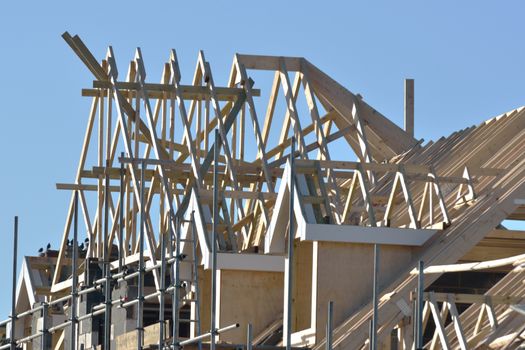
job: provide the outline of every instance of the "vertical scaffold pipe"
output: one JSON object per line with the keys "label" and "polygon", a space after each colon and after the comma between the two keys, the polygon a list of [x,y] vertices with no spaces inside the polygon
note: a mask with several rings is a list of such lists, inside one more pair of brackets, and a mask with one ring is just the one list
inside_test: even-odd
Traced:
{"label": "vertical scaffold pipe", "polygon": [[140,205],[140,219],[139,242],[139,264],[138,287],[137,321],[137,349],[142,350],[143,344],[143,314],[144,292],[144,224],[145,226],[144,218],[145,214],[144,213],[145,198],[144,194],[145,186],[145,170],[146,164],[144,160],[141,161]]}
{"label": "vertical scaffold pipe", "polygon": [[159,290],[160,294],[159,317],[159,349],[163,349],[164,347],[165,318],[165,279],[166,271],[165,250],[165,246],[166,236],[165,232],[161,232],[160,235],[161,262],[160,275],[160,286]]}
{"label": "vertical scaffold pipe", "polygon": [[[179,268],[178,262],[177,249],[175,252],[175,259],[174,263],[172,263],[170,272],[171,276],[170,280],[173,287],[171,295],[172,301],[172,349],[176,349],[178,346],[178,321],[179,317],[178,302],[179,275],[178,266]],[[169,224],[170,240],[170,258],[174,258],[174,253],[173,249],[175,244],[176,248],[180,246],[178,245],[177,232],[178,220],[175,216],[175,232],[173,232],[173,225]]]}
{"label": "vertical scaffold pipe", "polygon": [[15,350],[16,348],[15,330],[16,316],[16,310],[15,306],[16,300],[16,284],[17,262],[18,235],[18,216],[14,216],[14,224],[13,247],[13,253],[12,276],[12,291],[11,308],[11,312],[10,347],[11,350]]}
{"label": "vertical scaffold pipe", "polygon": [[[197,259],[197,230],[195,220],[195,213],[193,210],[191,214],[192,240],[193,270],[195,283],[194,287],[195,299],[196,301],[193,305],[195,309],[195,317],[197,321],[195,324],[196,337],[201,335],[201,323],[200,304],[199,290],[198,275],[199,263]],[[202,350],[202,340],[198,340],[198,350]]]}
{"label": "vertical scaffold pipe", "polygon": [[50,347],[47,346],[48,334],[48,327],[47,323],[48,311],[48,305],[46,301],[41,304],[42,308],[42,325],[41,346],[41,350],[46,350]]}
{"label": "vertical scaffold pipe", "polygon": [[247,341],[246,350],[252,350],[252,337],[253,339],[252,325],[253,324],[249,323],[247,325]]}
{"label": "vertical scaffold pipe", "polygon": [[111,342],[110,336],[111,324],[111,287],[110,264],[110,258],[111,250],[109,238],[109,207],[110,189],[109,166],[110,164],[108,159],[106,161],[104,193],[104,245],[104,250],[103,250],[105,285],[104,284],[105,298],[104,329],[104,350],[110,350]]}
{"label": "vertical scaffold pipe", "polygon": [[332,342],[333,322],[333,301],[329,301],[328,304],[327,317],[326,338],[326,350],[332,350]]}
{"label": "vertical scaffold pipe", "polygon": [[294,213],[295,179],[294,159],[295,149],[295,137],[291,137],[290,157],[289,162],[290,162],[289,195],[289,221],[288,244],[287,270],[288,274],[287,283],[287,296],[286,305],[287,309],[286,328],[286,349],[291,350],[292,315],[293,275],[293,264],[294,242],[294,234],[295,230],[294,225]]}
{"label": "vertical scaffold pipe", "polygon": [[377,340],[378,318],[378,281],[379,259],[379,245],[374,243],[373,250],[374,263],[373,270],[373,316],[372,323],[371,340],[370,345],[371,343],[371,350],[377,350]]}
{"label": "vertical scaffold pipe", "polygon": [[423,349],[423,315],[422,317],[423,311],[423,307],[424,277],[424,262],[419,260],[418,267],[418,284],[416,304],[416,335],[417,343],[416,349]]}
{"label": "vertical scaffold pipe", "polygon": [[118,236],[119,244],[118,254],[119,264],[119,268],[118,272],[121,273],[123,268],[124,248],[123,240],[124,220],[124,207],[125,209],[124,200],[125,200],[124,195],[125,194],[124,187],[124,178],[125,172],[123,159],[124,157],[124,152],[121,152],[121,158],[122,160],[120,166],[120,191],[119,196],[120,200],[119,223],[119,238]]}
{"label": "vertical scaffold pipe", "polygon": [[216,338],[215,339],[216,333],[216,292],[217,284],[216,277],[217,265],[216,261],[217,257],[217,234],[218,212],[218,170],[219,148],[219,142],[222,142],[220,138],[218,129],[215,129],[214,156],[213,181],[213,211],[212,234],[211,246],[212,252],[212,258],[211,265],[212,269],[211,282],[211,330],[210,328],[211,338],[210,350],[215,350]]}
{"label": "vertical scaffold pipe", "polygon": [[[71,350],[76,350],[76,338],[77,316],[77,290],[78,282],[77,267],[78,233],[78,189],[74,194],[74,226],[73,231],[72,254],[72,277],[71,300],[71,323],[70,325],[71,329],[70,333],[71,339],[70,343],[71,345]],[[90,242],[91,245],[95,242]]]}

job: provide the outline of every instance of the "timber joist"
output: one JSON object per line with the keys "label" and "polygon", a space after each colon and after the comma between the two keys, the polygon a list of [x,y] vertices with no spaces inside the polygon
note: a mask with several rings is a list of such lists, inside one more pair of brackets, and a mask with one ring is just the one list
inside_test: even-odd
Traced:
{"label": "timber joist", "polygon": [[[171,84],[154,84],[148,83],[143,86],[147,89],[149,98],[158,99],[170,99],[175,98],[175,87]],[[184,100],[205,100],[210,98],[210,91],[204,86],[199,86],[186,85],[178,87]],[[102,94],[107,95],[107,90],[112,88],[112,83],[105,81],[93,81],[93,89],[82,89],[82,96],[87,97],[98,97]],[[235,101],[243,93],[243,89],[237,88],[218,87],[216,93],[217,99],[221,101]],[[141,86],[137,83],[133,82],[116,82],[116,87],[127,96],[132,98],[136,98]],[[260,96],[260,89],[252,89],[253,96]]]}

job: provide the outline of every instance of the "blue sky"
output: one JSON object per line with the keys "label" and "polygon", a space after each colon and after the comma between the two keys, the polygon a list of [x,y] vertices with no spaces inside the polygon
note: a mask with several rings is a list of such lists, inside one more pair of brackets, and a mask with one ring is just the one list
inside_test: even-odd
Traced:
{"label": "blue sky", "polygon": [[[11,1],[0,4],[0,63],[2,78],[0,89],[2,132],[0,142],[3,158],[0,176],[0,233],[2,240],[0,247],[0,280],[10,281],[12,220],[14,215],[20,215],[20,254],[31,255],[49,242],[56,248],[62,233],[69,194],[55,190],[55,182],[72,182],[77,164],[90,101],[80,96],[80,89],[91,86],[92,77],[59,35],[66,30],[73,34],[79,34],[98,59],[104,56],[107,45],[111,44],[122,64],[132,59],[135,47],[141,46],[152,79],[157,82],[162,64],[167,58],[170,48],[176,48],[185,74],[191,76],[199,48],[203,49],[214,70],[216,82],[225,83],[234,52],[262,54],[304,56],[349,89],[364,96],[366,101],[401,126],[403,103],[403,78],[410,77],[416,79],[416,137],[431,140],[525,104],[524,71],[525,51],[522,39],[525,33],[522,17],[525,7],[522,1],[261,1],[182,1],[160,2],[95,0],[83,2],[49,1]],[[0,315],[6,316],[9,308],[10,287],[0,290]]]}

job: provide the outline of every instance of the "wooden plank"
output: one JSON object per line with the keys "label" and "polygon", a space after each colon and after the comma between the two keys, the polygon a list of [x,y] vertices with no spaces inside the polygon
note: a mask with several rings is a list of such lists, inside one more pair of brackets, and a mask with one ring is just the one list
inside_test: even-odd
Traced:
{"label": "wooden plank", "polygon": [[[205,86],[185,85],[180,84],[179,88],[181,95],[184,99],[189,99],[184,96],[195,96],[191,99],[197,99],[202,100],[210,95],[209,89]],[[147,83],[143,84],[150,93],[151,91],[169,93],[166,95],[158,95],[163,98],[170,98],[175,96],[175,88],[172,84],[166,83]],[[243,90],[243,88],[229,87],[216,87],[217,98],[219,99],[227,97],[236,98]],[[123,92],[135,91],[135,94],[140,88],[140,83],[136,82],[117,81],[116,86]],[[112,82],[101,80],[93,80],[93,88],[96,89],[112,89]],[[261,95],[261,89],[252,89],[253,96],[257,97]]]}
{"label": "wooden plank", "polygon": [[372,226],[377,226],[374,208],[372,202],[369,188],[368,177],[366,176],[362,166],[359,163],[357,171],[360,187],[362,195],[364,200],[365,206],[367,210],[369,223]]}
{"label": "wooden plank", "polygon": [[449,295],[447,303],[456,334],[461,350],[467,350],[467,343],[465,335],[459,318],[459,314],[455,303],[455,299],[453,295]]}
{"label": "wooden plank", "polygon": [[475,336],[481,331],[483,324],[485,313],[486,307],[487,306],[483,303],[480,307],[479,313],[473,330],[473,336]]}
{"label": "wooden plank", "polygon": [[385,227],[369,227],[349,225],[317,224],[313,224],[307,223],[304,228],[304,232],[300,232],[301,236],[301,240],[310,241],[340,242],[353,243],[380,244],[408,246],[421,246],[433,235],[437,232],[437,230],[417,229],[409,229]]}
{"label": "wooden plank", "polygon": [[248,77],[245,69],[243,65],[239,63],[238,69],[242,79],[246,82],[244,85],[246,96],[246,100],[248,104],[252,121],[258,152],[257,158],[261,159],[261,163],[264,175],[266,179],[266,183],[270,192],[275,192],[272,180],[268,170],[268,163],[267,159],[265,141],[262,136],[256,112],[255,105],[253,99],[252,89],[248,81]]}
{"label": "wooden plank", "polygon": [[97,61],[91,53],[85,46],[79,37],[76,34],[73,38],[67,31],[62,34],[62,38],[64,39],[86,66],[92,73],[96,77],[100,80],[107,80],[108,76],[100,66]]}
{"label": "wooden plank", "polygon": [[[523,301],[524,297],[511,295],[492,295],[476,294],[454,293],[438,293],[434,292],[434,297],[437,302],[445,302],[452,297],[456,303],[465,304],[486,304],[489,299],[490,303],[496,305],[508,305],[517,304]],[[430,292],[424,292],[424,300],[430,300]]]}
{"label": "wooden plank", "polygon": [[[299,90],[300,88],[301,76],[298,72],[295,76],[293,84],[291,90],[291,98],[289,101],[285,92],[285,97],[287,101],[287,108],[285,114],[284,119],[279,138],[278,144],[284,146],[277,154],[276,158],[280,158],[283,157],[284,152],[287,147],[289,147],[291,141],[291,137],[288,137],[289,132],[292,121],[291,109],[288,106],[288,101],[293,102],[297,100]],[[277,72],[279,73],[281,85],[284,84],[281,77],[281,72]],[[297,138],[297,136],[294,129],[293,135]],[[288,144],[285,144],[285,140],[289,141]]]}
{"label": "wooden plank", "polygon": [[[477,271],[480,270],[485,270],[494,268],[498,267],[511,265],[524,260],[525,258],[525,254],[521,254],[515,256],[499,259],[480,262],[465,263],[459,264],[437,265],[427,267],[423,270],[425,274],[440,274],[450,272]],[[412,276],[417,274],[415,269],[411,271]]]}
{"label": "wooden plank", "polygon": [[443,321],[446,317],[447,311],[446,305],[440,313],[437,303],[434,297],[434,293],[430,291],[429,296],[429,303],[430,309],[432,314],[436,329],[435,330],[434,337],[431,345],[429,349],[434,349],[436,342],[436,333],[439,338],[441,345],[442,349],[446,350],[450,349],[450,347],[447,336],[444,328]]}
{"label": "wooden plank", "polygon": [[288,70],[293,71],[299,71],[301,68],[301,64],[303,59],[300,57],[286,57],[274,56],[254,55],[250,55],[238,54],[238,58],[239,62],[243,64],[247,69],[264,70],[271,70],[273,71],[280,70],[281,59],[284,60],[286,66]]}
{"label": "wooden plank", "polygon": [[246,253],[233,253],[219,252],[217,255],[217,263],[218,269],[235,270],[260,271],[267,271],[284,272],[284,265],[285,257],[277,255],[252,254]]}
{"label": "wooden plank", "polygon": [[180,77],[178,61],[177,56],[175,50],[171,51],[170,61],[172,76],[172,84],[174,85],[176,93],[176,99],[179,106],[179,110],[184,132],[184,136],[187,141],[186,144],[188,148],[188,154],[190,154],[193,173],[197,182],[197,183],[201,184],[200,167],[197,161],[195,144],[194,144],[191,132],[190,124],[189,124],[185,105],[181,94],[179,89],[180,85]]}
{"label": "wooden plank", "polygon": [[404,115],[405,131],[412,137],[414,137],[414,79],[405,79],[404,84]]}
{"label": "wooden plank", "polygon": [[407,205],[407,210],[410,218],[411,224],[410,222],[411,227],[416,229],[420,228],[420,223],[417,221],[417,217],[415,211],[412,195],[409,189],[405,179],[405,175],[404,166],[400,164],[400,168],[398,173],[401,186],[404,198]]}
{"label": "wooden plank", "polygon": [[294,129],[294,134],[296,138],[296,142],[298,143],[298,149],[303,159],[308,159],[305,141],[304,138],[293,94],[293,90],[290,81],[287,68],[284,59],[280,59],[280,65],[281,83],[283,88],[287,103],[287,108],[290,116],[291,124]]}
{"label": "wooden plank", "polygon": [[[331,158],[327,144],[326,136],[320,118],[315,98],[309,84],[307,73],[303,73],[303,86],[310,112],[311,119],[315,130],[317,141],[320,145],[319,149],[320,151],[318,159],[322,154],[322,159],[330,161]],[[334,175],[331,169],[327,169],[328,178],[330,182],[330,188],[334,195],[329,197],[334,203],[334,208],[330,208],[332,213],[331,214],[335,219],[336,223],[340,224],[343,221],[340,213],[340,205],[341,207],[339,188]],[[328,198],[326,191],[326,189],[324,195]],[[326,210],[329,210],[328,206]]]}
{"label": "wooden plank", "polygon": [[[224,152],[226,160],[226,164],[232,181],[232,186],[234,190],[238,190],[237,174],[231,163],[233,163],[227,135],[227,131],[231,126],[226,127],[221,117],[221,112],[215,92],[215,87],[211,70],[208,63],[205,61],[204,54],[201,50],[199,53],[199,61],[204,74],[208,79],[208,85],[210,92],[210,100],[217,118],[219,127],[219,133],[221,137],[222,148]],[[244,209],[241,201],[237,198],[237,211],[239,217],[244,217]],[[246,240],[248,238],[248,234],[246,230],[243,230],[243,235]]]}
{"label": "wooden plank", "polygon": [[[384,144],[380,145],[376,145],[386,160],[411,148],[417,141],[388,119],[383,116],[378,112],[374,110],[363,101],[361,101],[361,113],[360,117],[363,123],[373,130]],[[306,60],[303,61],[304,69],[308,70],[310,79],[316,93],[324,96],[332,106],[344,118],[353,123],[351,120],[356,99],[356,96],[342,86]]]}
{"label": "wooden plank", "polygon": [[273,118],[277,99],[279,91],[280,81],[280,74],[277,70],[274,74],[274,78],[270,92],[269,103],[268,101],[266,114],[264,119],[264,123],[262,133],[263,141],[266,147],[267,145],[268,139]]}
{"label": "wooden plank", "polygon": [[357,172],[354,172],[353,175],[349,189],[347,194],[346,199],[345,205],[342,216],[342,223],[346,223],[347,219],[349,218],[349,214],[351,210],[354,197],[355,196],[356,186],[358,186],[358,176]]}
{"label": "wooden plank", "polygon": [[[95,97],[92,102],[91,109],[81,151],[79,163],[75,178],[75,183],[81,183],[81,174],[84,168],[88,151],[97,109],[99,100]],[[74,192],[71,195],[68,212],[66,217],[66,221],[60,245],[59,253],[57,261],[57,266],[53,275],[52,286],[59,283],[60,275],[63,263],[63,259],[65,258],[65,249],[67,245],[67,241],[69,236],[69,232],[72,222],[74,207]],[[91,225],[89,221],[86,221],[89,227],[88,234],[92,235]],[[85,202],[81,201],[83,210],[88,211],[84,206]]]}
{"label": "wooden plank", "polygon": [[[162,148],[163,152],[160,151],[161,147],[157,135],[155,128],[155,123],[150,103],[148,97],[142,94],[142,96],[144,103],[148,125],[149,134],[152,141],[152,145],[157,159],[167,159],[167,153],[164,148]],[[150,258],[155,265],[156,263],[155,251],[156,245],[152,230],[148,229],[151,224],[149,217],[147,217],[145,229],[146,233],[145,237],[148,248],[148,252],[151,254]],[[140,49],[137,49],[135,61],[137,65],[138,79],[141,84],[144,84],[145,74],[145,70],[143,63]],[[167,182],[167,178],[164,177],[164,172],[163,167],[159,164],[158,170],[163,180],[164,189],[168,199],[168,203],[172,206],[172,196]],[[111,78],[114,88],[116,99],[122,97],[121,93],[115,84],[116,80],[116,75],[113,73]],[[159,275],[159,271],[155,270],[153,272],[155,284],[157,288],[160,286]],[[145,207],[147,202],[136,193],[137,199],[141,206]],[[112,67],[116,67],[112,52],[111,51],[112,63]],[[117,105],[121,105],[124,101],[121,99],[117,101]],[[125,123],[121,123],[121,127],[122,129]],[[173,208],[169,208],[171,212],[174,212]],[[135,180],[135,187],[137,183]],[[143,88],[141,91],[145,91]],[[139,189],[135,188],[136,191]]]}
{"label": "wooden plank", "polygon": [[390,193],[383,220],[383,225],[388,226],[390,226],[390,218],[392,213],[394,209],[396,194],[398,190],[400,181],[400,178],[399,173],[396,173],[392,186]]}
{"label": "wooden plank", "polygon": [[[444,196],[441,189],[440,182],[440,181],[437,176],[433,167],[432,166],[431,173],[429,173],[429,177],[430,177],[434,179],[433,183],[429,183],[429,185],[433,187],[436,196],[437,196],[440,209],[443,217],[443,221],[446,225],[450,225],[451,224],[451,220],[449,216],[447,208],[445,202]],[[429,210],[433,210],[432,206]]]}

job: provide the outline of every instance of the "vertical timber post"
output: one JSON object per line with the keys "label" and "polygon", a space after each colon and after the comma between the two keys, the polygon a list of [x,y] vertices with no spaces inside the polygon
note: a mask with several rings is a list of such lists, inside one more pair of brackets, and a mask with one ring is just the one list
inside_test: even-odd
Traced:
{"label": "vertical timber post", "polygon": [[293,254],[294,234],[295,230],[294,225],[294,192],[295,188],[294,185],[295,181],[294,164],[295,142],[295,137],[291,137],[290,157],[289,162],[290,162],[289,195],[289,229],[287,246],[288,244],[287,269],[287,281],[286,316],[285,332],[286,348],[287,350],[291,350],[292,317],[292,298],[293,290],[292,286],[293,282]]}
{"label": "vertical timber post", "polygon": [[405,79],[404,84],[404,122],[405,130],[410,136],[414,137],[414,79]]}
{"label": "vertical timber post", "polygon": [[141,161],[140,206],[140,219],[139,242],[139,264],[138,287],[138,294],[137,317],[137,349],[142,350],[143,344],[143,322],[144,282],[144,215],[144,200],[145,198],[144,194],[145,184],[145,168],[146,164],[144,160]]}
{"label": "vertical timber post", "polygon": [[12,288],[11,311],[11,319],[10,342],[10,349],[15,350],[16,348],[15,332],[16,314],[16,283],[17,261],[18,234],[18,216],[14,216],[14,224],[13,247],[13,254],[12,277]]}
{"label": "vertical timber post", "polygon": [[77,315],[77,288],[78,284],[77,267],[78,234],[78,190],[76,190],[74,194],[74,227],[73,232],[72,255],[72,276],[71,299],[71,333],[70,331],[71,339],[71,350],[76,350],[76,337]]}
{"label": "vertical timber post", "polygon": [[216,281],[217,263],[216,261],[217,257],[217,235],[218,211],[218,175],[219,143],[221,141],[218,129],[215,129],[214,156],[213,181],[213,215],[211,249],[212,247],[212,258],[211,265],[212,269],[211,280],[211,330],[210,328],[211,338],[210,350],[215,350],[216,320],[216,299],[217,279]]}

